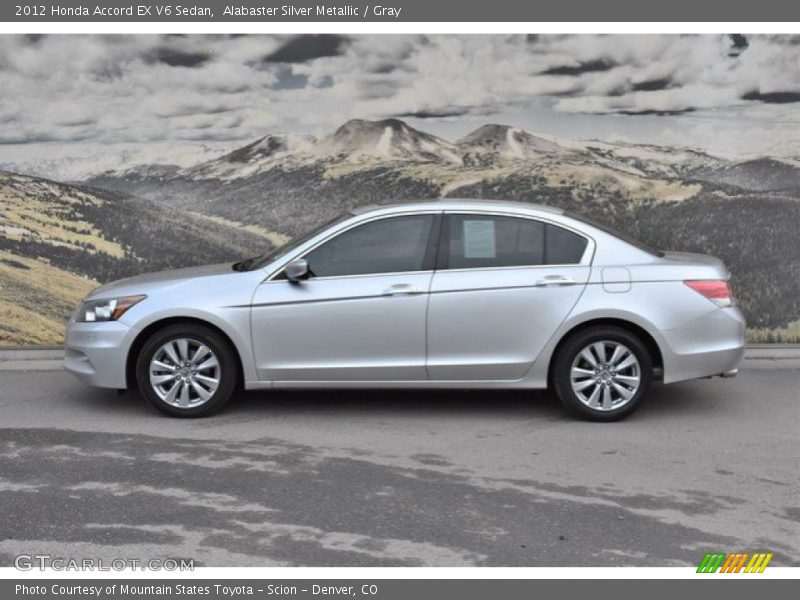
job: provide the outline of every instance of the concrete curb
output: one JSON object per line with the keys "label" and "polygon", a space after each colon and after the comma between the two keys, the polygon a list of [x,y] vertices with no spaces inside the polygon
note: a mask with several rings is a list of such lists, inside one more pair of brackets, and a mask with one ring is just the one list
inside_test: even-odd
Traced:
{"label": "concrete curb", "polygon": [[16,360],[0,361],[0,371],[57,371],[62,369],[63,365],[63,360],[40,360]]}
{"label": "concrete curb", "polygon": [[800,345],[796,344],[755,344],[746,346],[746,358],[751,359],[800,359]]}
{"label": "concrete curb", "polygon": [[[0,371],[52,371],[61,369],[64,351],[62,347],[44,347],[0,348]],[[744,359],[740,367],[741,369],[778,370],[800,370],[800,345],[773,345],[760,344],[747,346]]]}
{"label": "concrete curb", "polygon": [[0,349],[0,362],[7,361],[19,361],[43,360],[51,359],[49,360],[63,359],[64,351],[62,347],[43,347],[41,348],[29,348],[7,349]]}
{"label": "concrete curb", "polygon": [[57,346],[42,346],[38,347],[0,348],[0,371],[61,371],[64,353],[63,347]]}

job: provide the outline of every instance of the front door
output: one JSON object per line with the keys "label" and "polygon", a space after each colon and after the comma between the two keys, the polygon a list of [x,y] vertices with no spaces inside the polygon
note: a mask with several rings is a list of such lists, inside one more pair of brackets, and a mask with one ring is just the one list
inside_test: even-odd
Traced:
{"label": "front door", "polygon": [[277,382],[348,381],[404,381],[425,379],[425,318],[432,273],[432,233],[439,224],[435,213],[383,217],[355,226],[316,247],[305,255],[311,274],[308,279],[297,283],[278,277],[261,285],[254,296],[252,308],[252,331],[254,352],[260,379]]}

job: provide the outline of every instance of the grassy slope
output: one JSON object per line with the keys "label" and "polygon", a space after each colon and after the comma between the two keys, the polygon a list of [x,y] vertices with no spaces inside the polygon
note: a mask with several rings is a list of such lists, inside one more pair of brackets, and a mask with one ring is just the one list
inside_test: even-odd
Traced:
{"label": "grassy slope", "polygon": [[0,172],[0,345],[58,343],[62,342],[64,323],[81,298],[100,283],[138,273],[191,265],[231,261],[265,252],[273,248],[273,241],[267,236],[226,223],[190,215],[180,210],[118,193],[74,186]]}
{"label": "grassy slope", "polygon": [[0,345],[37,344],[57,344],[62,342],[64,323],[82,298],[99,284],[94,280],[53,267],[41,261],[19,256],[0,250]]}

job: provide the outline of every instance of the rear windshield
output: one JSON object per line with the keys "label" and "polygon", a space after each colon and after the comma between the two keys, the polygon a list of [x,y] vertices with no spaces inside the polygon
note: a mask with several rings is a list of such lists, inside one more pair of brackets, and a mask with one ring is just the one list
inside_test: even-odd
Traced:
{"label": "rear windshield", "polygon": [[666,254],[662,251],[654,248],[611,227],[588,218],[582,215],[574,214],[570,212],[565,212],[565,215],[570,217],[576,220],[587,224],[616,237],[633,246],[656,257],[662,257]]}

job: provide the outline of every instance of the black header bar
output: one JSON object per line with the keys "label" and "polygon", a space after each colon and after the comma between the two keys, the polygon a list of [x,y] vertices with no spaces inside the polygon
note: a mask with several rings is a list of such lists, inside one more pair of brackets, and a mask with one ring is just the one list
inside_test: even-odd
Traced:
{"label": "black header bar", "polygon": [[4,0],[0,5],[0,21],[9,22],[359,22],[667,22],[800,22],[800,4],[783,0],[760,0],[756,2],[740,0],[673,0],[666,2],[635,0],[606,0],[601,2],[590,0],[527,1],[523,0],[366,0],[362,1],[254,0],[194,0],[174,2],[163,0],[31,0]]}

